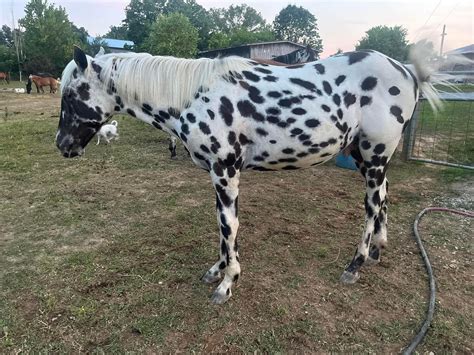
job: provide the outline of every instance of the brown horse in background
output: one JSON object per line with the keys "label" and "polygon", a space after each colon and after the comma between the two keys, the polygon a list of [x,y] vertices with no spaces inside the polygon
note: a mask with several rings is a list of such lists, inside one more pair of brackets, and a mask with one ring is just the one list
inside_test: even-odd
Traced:
{"label": "brown horse in background", "polygon": [[34,83],[37,89],[38,94],[40,91],[40,89],[43,94],[44,92],[43,86],[50,86],[50,93],[54,93],[57,91],[58,85],[58,81],[55,79],[51,77],[42,77],[34,75],[30,75],[29,77]]}
{"label": "brown horse in background", "polygon": [[10,81],[10,77],[8,72],[0,72],[0,80],[2,80],[6,82],[8,84]]}

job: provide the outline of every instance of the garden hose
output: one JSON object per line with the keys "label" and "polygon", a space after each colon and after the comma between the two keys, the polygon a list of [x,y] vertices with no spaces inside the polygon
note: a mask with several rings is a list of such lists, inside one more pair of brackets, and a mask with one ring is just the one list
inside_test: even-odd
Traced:
{"label": "garden hose", "polygon": [[414,226],[413,227],[415,240],[419,248],[429,277],[430,294],[429,304],[426,318],[420,330],[407,348],[403,352],[404,355],[412,354],[413,352],[425,336],[432,320],[434,315],[436,291],[435,288],[435,280],[429,259],[418,232],[418,227],[421,217],[428,212],[436,211],[452,213],[467,217],[474,217],[474,213],[467,211],[457,210],[439,207],[430,207],[422,210],[417,216],[414,222]]}

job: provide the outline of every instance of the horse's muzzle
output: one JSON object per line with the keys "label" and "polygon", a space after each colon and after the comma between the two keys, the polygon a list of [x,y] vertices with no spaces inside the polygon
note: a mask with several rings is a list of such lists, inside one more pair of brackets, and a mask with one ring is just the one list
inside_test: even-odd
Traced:
{"label": "horse's muzzle", "polygon": [[64,139],[60,142],[56,141],[56,145],[57,147],[61,152],[63,156],[67,158],[71,158],[82,155],[84,151],[84,148],[75,144],[71,144],[67,139]]}
{"label": "horse's muzzle", "polygon": [[77,156],[81,156],[82,154],[82,150],[80,151],[66,151],[62,152],[63,157],[68,158],[72,158]]}

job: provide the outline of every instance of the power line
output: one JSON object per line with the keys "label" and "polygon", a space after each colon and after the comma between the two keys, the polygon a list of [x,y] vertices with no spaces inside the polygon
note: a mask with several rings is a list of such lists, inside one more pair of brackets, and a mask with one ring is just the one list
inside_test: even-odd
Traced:
{"label": "power line", "polygon": [[427,38],[432,35],[435,31],[439,31],[438,30],[441,25],[441,24],[445,23],[446,19],[452,14],[461,1],[462,0],[459,0],[454,6],[445,18],[441,21],[438,24],[428,35]]}

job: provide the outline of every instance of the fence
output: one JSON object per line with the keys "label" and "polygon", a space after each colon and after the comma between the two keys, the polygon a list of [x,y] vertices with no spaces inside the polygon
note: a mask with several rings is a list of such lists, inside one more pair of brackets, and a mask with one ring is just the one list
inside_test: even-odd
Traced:
{"label": "fence", "polygon": [[418,104],[414,114],[405,132],[403,148],[403,157],[407,160],[413,160],[443,165],[474,169],[474,122],[473,115],[474,93],[443,93],[443,97],[445,108],[436,115],[426,100],[422,99]]}

